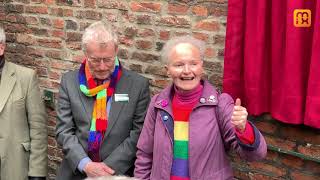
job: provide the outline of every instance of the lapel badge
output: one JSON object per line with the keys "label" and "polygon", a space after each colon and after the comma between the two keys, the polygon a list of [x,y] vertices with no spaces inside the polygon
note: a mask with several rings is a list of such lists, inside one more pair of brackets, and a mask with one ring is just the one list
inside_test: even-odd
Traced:
{"label": "lapel badge", "polygon": [[210,95],[210,97],[208,99],[209,102],[216,102],[216,99],[214,95]]}
{"label": "lapel badge", "polygon": [[203,104],[206,102],[206,99],[202,97],[200,99],[200,103]]}
{"label": "lapel badge", "polygon": [[164,107],[166,107],[168,105],[168,101],[166,100],[162,100],[161,102],[161,106]]}

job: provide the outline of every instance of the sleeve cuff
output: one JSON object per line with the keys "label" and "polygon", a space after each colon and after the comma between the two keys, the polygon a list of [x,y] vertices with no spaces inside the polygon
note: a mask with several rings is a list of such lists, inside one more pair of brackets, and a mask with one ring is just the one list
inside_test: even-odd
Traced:
{"label": "sleeve cuff", "polygon": [[253,151],[257,149],[259,147],[260,143],[260,134],[258,129],[249,121],[248,122],[251,126],[253,129],[254,136],[254,140],[253,144],[246,144],[241,141],[237,135],[236,138],[237,140],[239,145],[244,149],[248,151]]}
{"label": "sleeve cuff", "polygon": [[249,122],[248,124],[248,120],[245,127],[245,130],[242,132],[240,132],[237,128],[236,130],[236,134],[240,141],[244,143],[245,144],[253,144],[255,139],[254,132],[253,128]]}
{"label": "sleeve cuff", "polygon": [[92,160],[88,157],[86,157],[82,159],[78,165],[78,167],[77,167],[80,172],[82,173],[85,171],[83,171],[85,166],[90,162],[92,162]]}

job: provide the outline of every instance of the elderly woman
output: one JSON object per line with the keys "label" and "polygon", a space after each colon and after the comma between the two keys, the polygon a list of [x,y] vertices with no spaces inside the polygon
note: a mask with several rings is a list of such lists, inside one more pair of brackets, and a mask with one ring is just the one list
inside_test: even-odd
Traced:
{"label": "elderly woman", "polygon": [[219,94],[215,88],[207,80],[202,80],[203,72],[203,65],[204,43],[192,37],[185,36],[173,39],[167,42],[163,49],[163,58],[166,62],[167,75],[172,79],[173,84],[166,88],[153,98],[149,106],[142,131],[138,143],[137,159],[135,163],[135,177],[140,179],[163,180],[219,180],[232,179],[233,175],[231,166],[227,156],[228,150],[233,150],[246,160],[258,160],[264,158],[266,154],[266,144],[264,138],[256,127],[247,120],[247,112],[245,108],[241,106],[240,99],[237,99],[235,105],[232,98],[227,94]]}

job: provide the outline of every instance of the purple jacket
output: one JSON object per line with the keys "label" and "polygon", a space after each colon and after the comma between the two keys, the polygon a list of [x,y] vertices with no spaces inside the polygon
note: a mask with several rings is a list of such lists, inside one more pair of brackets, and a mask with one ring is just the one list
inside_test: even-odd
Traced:
{"label": "purple jacket", "polygon": [[[255,136],[255,142],[251,145],[242,144],[237,137],[235,133],[235,129],[230,121],[234,105],[233,99],[227,94],[219,94],[215,89],[207,80],[202,83],[204,84],[202,95],[198,103],[190,114],[189,125],[189,173],[191,180],[218,180],[233,179],[232,169],[226,153],[229,150],[233,150],[238,153],[241,157],[247,160],[258,160],[265,157],[267,150],[265,140],[257,128],[252,124]],[[165,89],[159,94],[153,97],[148,109],[144,124],[137,146],[137,159],[135,163],[135,177],[142,179],[161,180],[169,180],[173,157],[173,125],[171,101],[172,97],[173,86],[171,85]]]}

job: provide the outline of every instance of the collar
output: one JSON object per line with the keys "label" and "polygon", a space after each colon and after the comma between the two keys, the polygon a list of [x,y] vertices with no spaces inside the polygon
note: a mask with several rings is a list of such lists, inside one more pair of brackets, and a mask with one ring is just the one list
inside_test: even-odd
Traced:
{"label": "collar", "polygon": [[[217,105],[218,103],[218,92],[214,86],[210,84],[207,80],[202,80],[201,82],[203,85],[203,90],[198,102],[195,107],[196,108],[201,106],[212,105]],[[174,86],[172,83],[162,91],[159,94],[155,102],[155,107],[158,108],[162,109],[172,114],[172,99],[174,92]]]}

